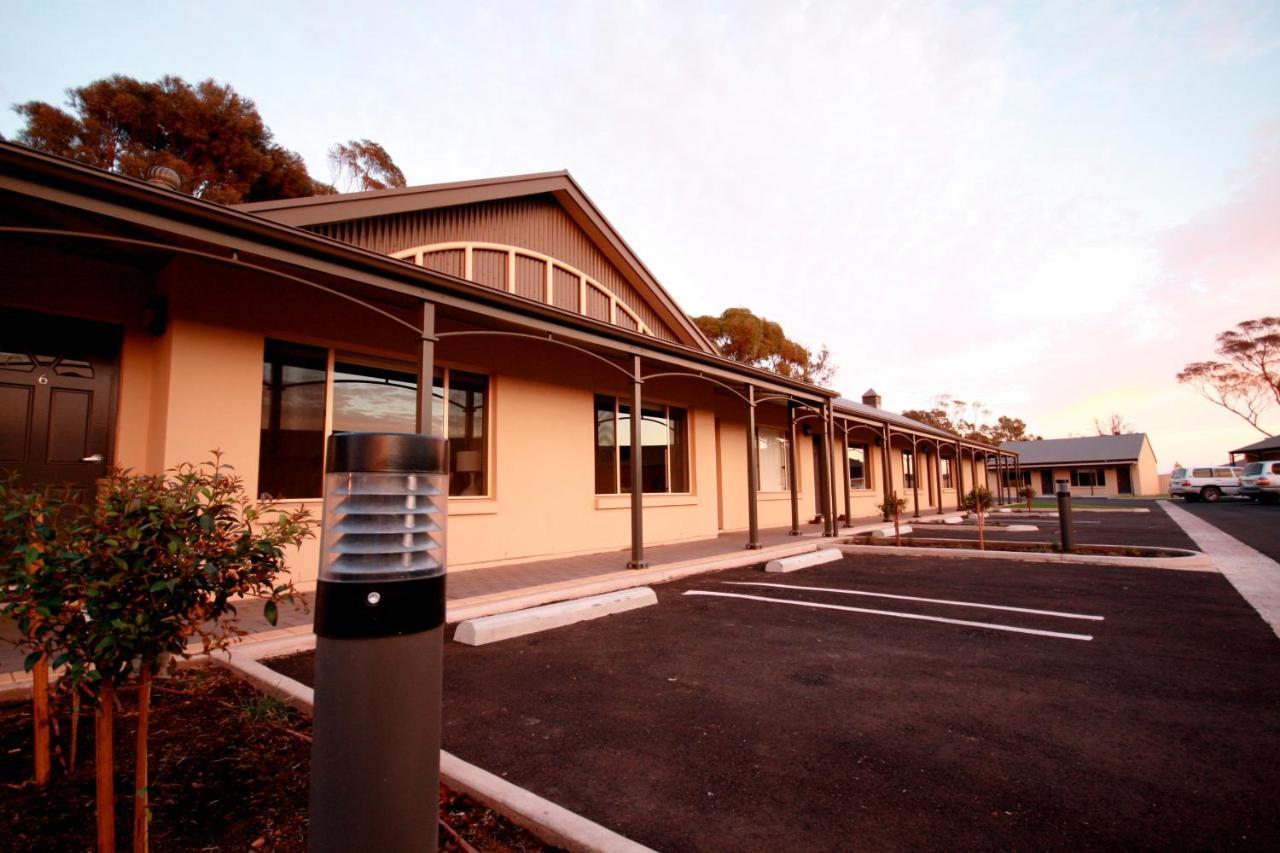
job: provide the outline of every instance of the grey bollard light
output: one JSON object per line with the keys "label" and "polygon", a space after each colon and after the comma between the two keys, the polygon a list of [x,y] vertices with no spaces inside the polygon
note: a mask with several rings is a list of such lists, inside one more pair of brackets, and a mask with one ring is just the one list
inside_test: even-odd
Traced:
{"label": "grey bollard light", "polygon": [[1056,483],[1056,493],[1059,517],[1062,549],[1064,553],[1072,553],[1074,546],[1074,535],[1071,503],[1070,480],[1058,479]]}
{"label": "grey bollard light", "polygon": [[309,839],[311,853],[359,851],[437,851],[437,837],[443,631],[445,611],[447,485],[444,441],[427,435],[397,433],[345,433],[330,437],[326,465],[321,565],[315,603],[316,650]]}

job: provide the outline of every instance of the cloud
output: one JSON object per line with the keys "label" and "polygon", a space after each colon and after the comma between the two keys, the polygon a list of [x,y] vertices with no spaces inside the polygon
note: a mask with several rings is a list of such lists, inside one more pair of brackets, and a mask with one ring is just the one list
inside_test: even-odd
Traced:
{"label": "cloud", "polygon": [[1166,289],[1172,295],[1209,295],[1209,300],[1188,300],[1179,320],[1200,319],[1207,307],[1220,317],[1224,309],[1246,314],[1238,320],[1280,311],[1280,118],[1273,119],[1257,131],[1254,156],[1246,169],[1239,174],[1225,204],[1197,215],[1188,222],[1163,234],[1159,242],[1164,255]]}

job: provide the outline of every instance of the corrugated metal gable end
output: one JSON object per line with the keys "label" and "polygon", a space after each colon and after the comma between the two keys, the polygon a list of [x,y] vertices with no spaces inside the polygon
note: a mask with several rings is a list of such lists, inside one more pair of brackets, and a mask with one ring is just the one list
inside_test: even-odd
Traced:
{"label": "corrugated metal gable end", "polygon": [[[680,340],[658,313],[550,195],[531,196],[312,225],[306,229],[324,236],[384,254],[388,254],[424,245],[457,241],[477,241],[505,244],[527,249],[555,258],[586,273],[614,293],[620,301],[637,313],[656,337],[670,341]],[[634,325],[625,321],[619,324],[628,327]],[[516,292],[525,295],[519,285]]]}

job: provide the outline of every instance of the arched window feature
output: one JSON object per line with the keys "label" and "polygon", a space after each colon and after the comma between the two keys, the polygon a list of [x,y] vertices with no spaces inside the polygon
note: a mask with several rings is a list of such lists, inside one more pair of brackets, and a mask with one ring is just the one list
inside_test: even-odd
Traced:
{"label": "arched window feature", "polygon": [[583,272],[551,257],[525,248],[485,242],[465,241],[428,244],[391,253],[391,257],[449,274],[489,287],[533,299],[644,334],[653,334],[637,313],[603,285]]}

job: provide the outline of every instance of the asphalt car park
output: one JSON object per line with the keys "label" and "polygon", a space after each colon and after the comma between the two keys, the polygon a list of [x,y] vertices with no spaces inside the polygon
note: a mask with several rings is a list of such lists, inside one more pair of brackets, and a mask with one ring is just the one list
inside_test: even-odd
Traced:
{"label": "asphalt car park", "polygon": [[449,644],[446,655],[443,745],[463,758],[650,846],[664,850],[982,848],[1277,848],[1280,844],[1280,653],[1279,640],[1219,573],[944,558],[861,555],[784,576],[741,568],[658,586],[658,606],[479,648]]}
{"label": "asphalt car park", "polygon": [[1280,561],[1280,504],[1261,504],[1246,500],[1224,500],[1214,504],[1194,503],[1178,503],[1182,507],[1231,536],[1276,561]]}

